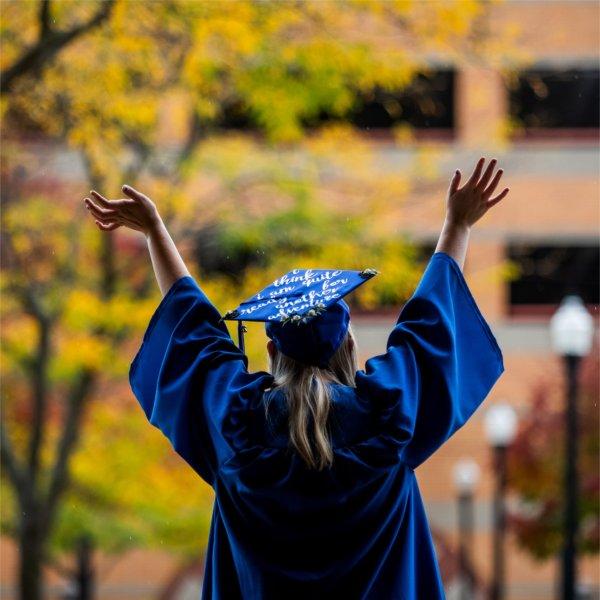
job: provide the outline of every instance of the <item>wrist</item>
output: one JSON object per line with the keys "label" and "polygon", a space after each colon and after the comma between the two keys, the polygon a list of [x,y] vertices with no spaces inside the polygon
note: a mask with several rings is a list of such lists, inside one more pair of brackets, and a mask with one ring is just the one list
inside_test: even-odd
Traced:
{"label": "wrist", "polygon": [[457,219],[453,219],[447,216],[444,222],[443,229],[454,232],[459,233],[470,233],[471,226],[468,222],[461,220]]}
{"label": "wrist", "polygon": [[146,237],[150,237],[160,231],[164,224],[158,212],[152,216],[144,232]]}

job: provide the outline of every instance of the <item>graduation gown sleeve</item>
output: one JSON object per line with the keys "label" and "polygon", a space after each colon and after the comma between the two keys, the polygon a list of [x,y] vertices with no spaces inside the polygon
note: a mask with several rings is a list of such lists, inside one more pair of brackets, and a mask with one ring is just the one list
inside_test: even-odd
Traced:
{"label": "graduation gown sleeve", "polygon": [[142,343],[129,369],[129,382],[134,394],[150,423],[162,431],[178,454],[212,487],[219,466],[233,456],[244,443],[247,404],[272,380],[267,372],[248,373],[247,368],[247,357],[237,348],[217,310],[210,302],[193,277],[185,276],[175,281],[163,298],[151,318],[143,337]]}
{"label": "graduation gown sleeve", "polygon": [[504,370],[503,358],[500,347],[478,307],[469,289],[458,264],[451,256],[443,252],[436,252],[432,256],[414,293],[402,309],[395,326],[388,339],[386,352],[367,360],[365,369],[357,372],[355,381],[358,393],[362,398],[375,404],[384,434],[392,438],[401,448],[400,455],[405,464],[414,469],[429,457],[466,422],[484,400]]}

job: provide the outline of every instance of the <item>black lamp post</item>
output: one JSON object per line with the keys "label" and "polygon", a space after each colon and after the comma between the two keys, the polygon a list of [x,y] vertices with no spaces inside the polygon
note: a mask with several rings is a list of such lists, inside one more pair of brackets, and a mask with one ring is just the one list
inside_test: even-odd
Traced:
{"label": "black lamp post", "polygon": [[454,483],[458,493],[458,522],[459,546],[460,600],[472,600],[474,596],[474,587],[471,550],[473,546],[474,514],[473,505],[473,490],[479,479],[480,471],[478,464],[470,458],[464,458],[457,462],[453,470]]}
{"label": "black lamp post", "polygon": [[87,535],[83,535],[78,541],[77,574],[78,590],[79,588],[78,600],[90,600],[93,598],[94,574],[92,563],[92,541],[91,537]]}
{"label": "black lamp post", "polygon": [[513,440],[517,430],[517,417],[514,409],[508,404],[498,404],[491,405],[485,414],[485,423],[486,435],[494,451],[494,471],[496,478],[496,482],[493,505],[493,572],[490,596],[492,600],[502,600],[505,596],[505,575],[504,552],[505,520],[504,498],[505,494],[507,474],[506,463],[506,452],[507,448]]}
{"label": "black lamp post", "polygon": [[565,417],[566,439],[564,469],[564,518],[563,522],[564,532],[562,560],[561,596],[563,600],[575,600],[576,596],[577,575],[576,571],[577,561],[577,551],[579,486],[577,468],[577,436],[578,432],[577,413],[578,375],[581,358],[590,352],[594,331],[593,320],[580,297],[571,295],[565,297],[550,322],[550,332],[554,351],[563,357],[567,382]]}
{"label": "black lamp post", "polygon": [[92,538],[87,534],[82,534],[77,540],[75,549],[76,565],[74,569],[61,569],[63,575],[67,575],[69,578],[60,596],[61,600],[92,600],[94,596],[95,573],[92,562],[93,542]]}

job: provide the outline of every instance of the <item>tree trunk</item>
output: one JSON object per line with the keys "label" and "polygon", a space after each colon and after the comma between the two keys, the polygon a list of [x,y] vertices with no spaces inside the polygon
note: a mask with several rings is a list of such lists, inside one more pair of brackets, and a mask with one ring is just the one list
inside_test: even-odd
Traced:
{"label": "tree trunk", "polygon": [[42,588],[43,584],[42,573],[42,564],[43,544],[42,535],[36,523],[35,519],[30,516],[25,515],[22,519],[21,524],[21,531],[19,539],[19,552],[20,556],[19,573],[19,596],[20,600],[42,600]]}

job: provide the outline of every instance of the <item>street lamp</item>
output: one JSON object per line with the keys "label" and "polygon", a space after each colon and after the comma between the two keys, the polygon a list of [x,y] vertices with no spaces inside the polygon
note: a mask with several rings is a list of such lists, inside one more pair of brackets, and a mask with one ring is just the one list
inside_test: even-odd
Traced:
{"label": "street lamp", "polygon": [[565,414],[566,436],[564,471],[564,534],[562,558],[562,600],[574,600],[576,587],[576,568],[578,516],[577,433],[577,408],[578,374],[581,358],[590,352],[594,331],[593,320],[579,296],[568,295],[563,300],[550,321],[550,333],[553,350],[563,358],[567,380],[567,390]]}
{"label": "street lamp", "polygon": [[491,591],[491,600],[501,600],[504,596],[504,552],[503,554],[505,522],[504,499],[507,475],[506,462],[506,450],[514,438],[517,428],[517,418],[515,410],[508,404],[498,403],[489,407],[484,416],[486,436],[494,451],[494,471],[496,475],[496,486],[494,495],[493,524],[493,575]]}
{"label": "street lamp", "polygon": [[455,465],[453,471],[454,484],[458,494],[459,549],[460,595],[461,600],[471,600],[474,596],[474,580],[471,556],[468,549],[473,547],[473,491],[479,479],[480,471],[478,464],[470,458],[465,458],[458,461]]}

